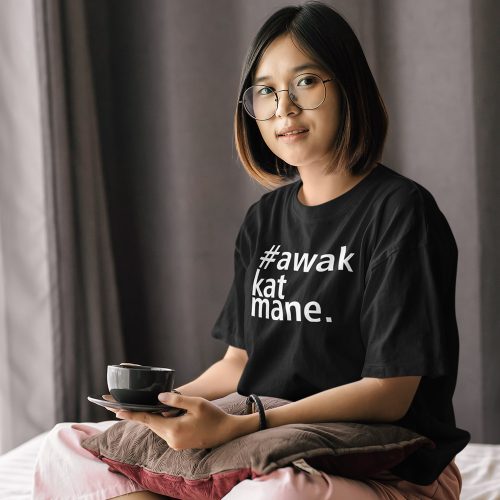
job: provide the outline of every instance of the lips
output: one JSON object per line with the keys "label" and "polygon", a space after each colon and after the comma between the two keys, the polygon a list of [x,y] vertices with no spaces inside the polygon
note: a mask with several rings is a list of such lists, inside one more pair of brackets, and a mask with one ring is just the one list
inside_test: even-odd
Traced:
{"label": "lips", "polygon": [[297,135],[302,134],[308,131],[306,130],[302,130],[304,131],[295,131],[279,135],[280,137],[293,135]]}
{"label": "lips", "polygon": [[294,126],[296,127],[287,127],[280,130],[277,134],[278,137],[285,136],[298,135],[301,133],[307,132],[309,130],[308,129],[304,127],[300,127]]}

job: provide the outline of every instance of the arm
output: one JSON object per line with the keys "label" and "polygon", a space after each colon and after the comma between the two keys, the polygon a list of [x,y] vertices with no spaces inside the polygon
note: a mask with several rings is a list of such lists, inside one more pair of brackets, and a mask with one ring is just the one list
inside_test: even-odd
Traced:
{"label": "arm", "polygon": [[[232,392],[237,386],[236,378],[221,383],[215,388],[205,385],[214,381],[213,376],[227,373],[240,374],[244,365],[240,359],[239,364],[215,364],[194,381],[179,389],[205,391],[205,397],[197,397],[167,393],[161,401],[175,407],[187,409],[187,413],[177,418],[169,418],[145,412],[131,412],[120,410],[117,414],[118,418],[142,422],[163,439],[175,450],[181,450],[189,448],[210,448],[247,434],[257,431],[259,427],[259,413],[248,415],[236,415],[228,414],[206,399],[207,395],[222,395],[225,391]],[[405,414],[417,388],[421,377],[408,376],[382,379],[365,378],[355,382],[327,390],[281,407],[266,411],[269,428],[292,423],[326,422],[331,421],[367,421],[390,422],[396,421]],[[225,357],[223,363],[229,362]]]}
{"label": "arm", "polygon": [[177,388],[183,395],[201,397],[210,400],[218,399],[236,391],[239,380],[248,360],[248,356],[245,350],[229,346],[227,352],[223,358],[212,365],[196,379],[184,385]]}
{"label": "arm", "polygon": [[[394,422],[402,418],[407,411],[416,392],[421,376],[405,376],[388,378],[364,378],[358,381],[329,389],[281,407],[266,410],[267,423],[269,428],[292,423],[302,423],[348,421]],[[236,426],[235,437],[254,432],[259,429],[259,421],[258,412],[251,415],[238,416],[239,421],[235,421]]]}

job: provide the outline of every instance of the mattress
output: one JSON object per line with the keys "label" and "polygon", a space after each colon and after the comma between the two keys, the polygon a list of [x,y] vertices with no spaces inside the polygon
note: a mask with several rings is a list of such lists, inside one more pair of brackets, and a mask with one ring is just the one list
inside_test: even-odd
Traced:
{"label": "mattress", "polygon": [[[457,455],[455,460],[461,472],[463,480],[461,499],[466,500],[500,500],[500,445],[469,443],[464,450]],[[35,437],[3,455],[0,456],[0,500],[27,500],[31,498],[33,470],[38,451],[47,432]]]}

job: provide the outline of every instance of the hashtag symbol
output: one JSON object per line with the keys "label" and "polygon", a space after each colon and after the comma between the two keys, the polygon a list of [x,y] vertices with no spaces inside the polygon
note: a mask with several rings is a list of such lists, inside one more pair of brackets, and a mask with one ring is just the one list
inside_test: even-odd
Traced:
{"label": "hashtag symbol", "polygon": [[263,267],[267,270],[269,263],[277,261],[276,260],[276,256],[280,254],[281,253],[277,250],[280,248],[280,245],[273,245],[271,249],[272,250],[266,250],[264,253],[264,257],[260,257],[261,263],[259,267],[261,268]]}

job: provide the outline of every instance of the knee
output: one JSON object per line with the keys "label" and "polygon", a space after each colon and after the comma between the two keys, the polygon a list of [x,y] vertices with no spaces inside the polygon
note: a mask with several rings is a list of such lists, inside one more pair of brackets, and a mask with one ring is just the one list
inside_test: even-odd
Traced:
{"label": "knee", "polygon": [[67,429],[71,428],[72,423],[66,422],[61,422],[63,423],[58,423],[51,429],[49,431],[47,435],[48,440],[49,439],[53,439],[61,436]]}
{"label": "knee", "polygon": [[224,499],[232,500],[243,498],[301,500],[305,498],[327,498],[324,494],[324,481],[320,478],[318,483],[317,479],[311,477],[308,473],[296,471],[293,467],[283,467],[276,470],[271,473],[252,480],[246,480],[236,485]]}

